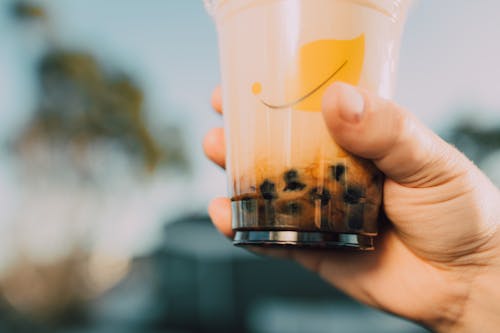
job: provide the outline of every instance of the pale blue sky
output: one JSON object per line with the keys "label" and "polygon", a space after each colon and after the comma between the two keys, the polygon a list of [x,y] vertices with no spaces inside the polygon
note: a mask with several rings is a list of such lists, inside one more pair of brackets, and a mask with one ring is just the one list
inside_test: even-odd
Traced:
{"label": "pale blue sky", "polygon": [[[189,138],[190,155],[194,163],[195,176],[187,188],[196,207],[203,209],[212,196],[225,194],[225,178],[223,172],[204,159],[201,147],[202,137],[209,128],[221,125],[221,121],[210,109],[209,100],[212,89],[219,81],[217,50],[215,29],[200,0],[39,0],[48,8],[63,43],[69,47],[89,49],[103,61],[131,72],[145,89],[148,109],[153,119],[163,118],[183,125]],[[432,128],[443,129],[457,119],[456,109],[477,107],[485,111],[483,119],[500,119],[500,22],[497,17],[500,12],[500,0],[420,0],[410,17],[403,42],[396,100],[407,107]],[[34,85],[30,71],[33,65],[32,51],[37,49],[35,40],[29,31],[14,31],[14,23],[7,18],[5,11],[7,1],[0,0],[0,141],[12,135],[28,116],[33,104]]]}
{"label": "pale blue sky", "polygon": [[396,99],[410,109],[433,128],[444,128],[456,118],[456,110],[460,108],[479,107],[498,120],[500,113],[500,68],[499,64],[500,54],[500,22],[497,17],[500,10],[500,0],[441,0],[437,1],[427,0],[419,0],[416,7],[409,20],[402,48],[398,91]]}

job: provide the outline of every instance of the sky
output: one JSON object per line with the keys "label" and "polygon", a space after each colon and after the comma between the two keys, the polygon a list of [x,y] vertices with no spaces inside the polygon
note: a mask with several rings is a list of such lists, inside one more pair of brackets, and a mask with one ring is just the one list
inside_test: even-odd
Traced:
{"label": "sky", "polygon": [[483,119],[497,118],[500,114],[500,68],[498,62],[500,58],[500,23],[495,15],[500,9],[500,2],[495,0],[443,0],[437,1],[419,0],[409,20],[402,45],[398,89],[396,100],[407,107],[433,129],[444,129],[457,119],[457,110],[473,108],[484,111]]}
{"label": "sky", "polygon": [[[212,20],[206,13],[201,0],[39,0],[48,10],[60,39],[66,47],[89,50],[103,62],[126,69],[146,91],[146,107],[151,119],[160,119],[178,124],[184,128],[195,176],[183,188],[193,207],[203,211],[211,198],[227,193],[224,172],[204,159],[201,146],[202,138],[210,128],[222,125],[221,119],[211,109],[209,102],[212,89],[219,83],[219,73],[216,34]],[[478,119],[487,122],[500,117],[500,24],[498,20],[500,0],[419,0],[409,18],[402,45],[397,88],[395,100],[409,109],[433,129],[442,131],[459,119],[463,110],[480,110]],[[29,29],[19,31],[6,14],[6,1],[0,1],[0,133],[0,140],[4,141],[16,133],[29,116],[35,102],[35,88],[32,72],[37,44]],[[7,203],[14,186],[9,176],[9,164],[5,161],[0,167],[0,197]]]}

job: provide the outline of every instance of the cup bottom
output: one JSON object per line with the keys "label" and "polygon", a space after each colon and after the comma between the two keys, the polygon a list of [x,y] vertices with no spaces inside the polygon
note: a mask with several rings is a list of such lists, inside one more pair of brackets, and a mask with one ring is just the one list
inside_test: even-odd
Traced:
{"label": "cup bottom", "polygon": [[314,248],[333,248],[350,249],[366,251],[375,250],[373,245],[374,237],[365,235],[344,233],[305,232],[299,231],[280,231],[274,230],[270,231],[262,230],[255,231],[251,230],[245,230],[243,231],[236,231],[233,244],[237,246],[251,246],[274,247],[291,247]]}

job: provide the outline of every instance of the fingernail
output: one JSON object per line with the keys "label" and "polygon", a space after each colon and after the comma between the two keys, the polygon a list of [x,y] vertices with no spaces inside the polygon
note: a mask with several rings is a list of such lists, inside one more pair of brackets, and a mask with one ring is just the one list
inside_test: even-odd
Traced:
{"label": "fingernail", "polygon": [[339,116],[345,121],[353,123],[356,123],[360,121],[363,115],[365,105],[363,96],[359,93],[357,89],[350,85],[342,83],[337,83],[337,105],[339,112]]}

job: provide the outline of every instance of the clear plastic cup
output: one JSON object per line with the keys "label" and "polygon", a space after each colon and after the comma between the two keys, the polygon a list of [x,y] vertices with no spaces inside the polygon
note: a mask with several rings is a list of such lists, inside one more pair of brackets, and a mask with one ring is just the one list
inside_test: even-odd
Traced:
{"label": "clear plastic cup", "polygon": [[402,31],[411,0],[213,0],[205,2],[216,23],[218,33],[222,76],[223,105],[227,151],[227,169],[232,207],[232,222],[235,233],[234,245],[310,246],[315,247],[347,247],[368,250],[373,249],[373,239],[377,234],[377,223],[381,211],[383,176],[371,162],[351,155],[333,142],[321,116],[321,100],[326,88],[336,80],[363,87],[385,98],[392,97]]}

